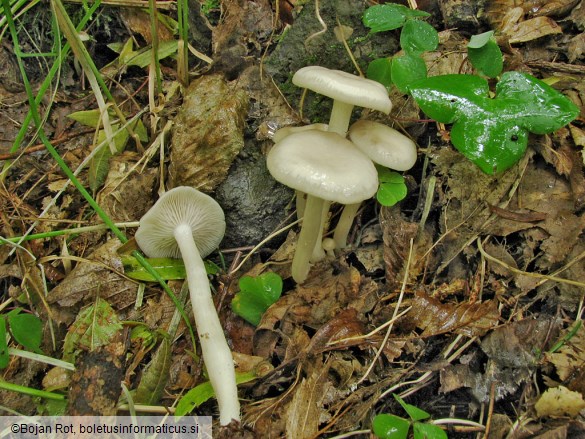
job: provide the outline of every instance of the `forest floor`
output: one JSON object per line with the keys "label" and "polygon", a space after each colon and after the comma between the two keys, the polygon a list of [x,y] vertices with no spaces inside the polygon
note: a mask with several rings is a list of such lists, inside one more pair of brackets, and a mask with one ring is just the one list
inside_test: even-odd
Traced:
{"label": "forest floor", "polygon": [[[544,80],[578,106],[582,114],[555,133],[529,136],[527,153],[506,172],[488,176],[451,146],[449,126],[427,119],[409,96],[392,88],[393,109],[389,116],[358,110],[353,117],[371,118],[406,132],[418,144],[418,163],[403,175],[409,195],[393,207],[383,207],[373,198],[362,205],[350,234],[350,246],[313,265],[307,280],[298,286],[291,278],[290,267],[298,232],[292,191],[273,181],[264,165],[276,128],[326,121],[332,104],[309,93],[306,97],[289,81],[296,69],[312,63],[357,74],[375,58],[393,55],[398,49],[399,30],[370,35],[361,18],[368,4],[360,0],[283,1],[189,1],[189,87],[179,81],[175,2],[158,1],[160,69],[152,69],[150,16],[136,0],[124,6],[104,1],[93,15],[77,3],[65,5],[74,22],[88,18],[80,33],[110,96],[104,96],[116,136],[116,151],[95,147],[107,138],[100,124],[99,99],[78,56],[69,54],[56,72],[50,73],[68,33],[56,34],[58,20],[47,2],[33,2],[16,17],[17,42],[4,20],[0,53],[0,414],[126,414],[133,403],[161,415],[182,406],[218,420],[216,400],[190,390],[207,380],[194,333],[179,318],[176,303],[185,305],[186,289],[181,261],[153,262],[176,297],[174,301],[134,258],[136,224],[166,188],[190,185],[215,197],[226,213],[227,231],[219,250],[208,256],[215,302],[243,383],[239,385],[243,424],[217,430],[219,437],[372,437],[372,421],[380,413],[409,419],[395,395],[431,416],[413,423],[417,429],[433,421],[453,438],[585,438],[585,329],[582,324],[585,286],[585,64],[585,1],[420,1],[417,7],[430,13],[428,20],[440,33],[439,48],[424,55],[430,75],[474,72],[465,55],[470,36],[493,29],[504,56],[504,71],[521,71]],[[282,293],[253,326],[232,310],[231,302],[251,275],[259,291],[269,283],[272,273],[282,280]],[[17,60],[20,53],[29,55],[21,58],[31,87],[24,84]],[[342,209],[334,203],[327,221],[334,226]],[[46,358],[75,364],[74,372],[57,366]],[[123,129],[115,105],[127,117],[131,133]],[[21,351],[34,351],[35,361],[24,357]],[[30,96],[39,96],[32,112]]]}

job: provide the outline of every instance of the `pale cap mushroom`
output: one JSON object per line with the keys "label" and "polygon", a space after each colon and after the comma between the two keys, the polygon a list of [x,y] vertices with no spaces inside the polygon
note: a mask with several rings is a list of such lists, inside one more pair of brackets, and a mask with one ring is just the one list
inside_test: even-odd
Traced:
{"label": "pale cap mushroom", "polygon": [[170,190],[161,196],[157,202],[140,220],[140,226],[135,234],[135,238],[143,252],[150,257],[160,257],[181,258],[180,248],[174,236],[175,227],[181,224],[186,224],[190,227],[192,235],[201,257],[205,257],[218,247],[225,233],[226,224],[223,210],[213,198],[191,187],[181,186]]}
{"label": "pale cap mushroom", "polygon": [[417,151],[416,144],[406,136],[394,129],[383,124],[367,120],[360,120],[351,125],[348,135],[351,141],[374,162],[397,171],[405,171],[413,167],[417,159]]}
{"label": "pale cap mushroom", "polygon": [[377,172],[371,160],[360,151],[349,141],[336,133],[309,130],[290,134],[274,145],[267,155],[267,167],[272,176],[278,181],[290,187],[307,194],[307,198],[302,225],[292,265],[292,276],[297,283],[301,283],[306,279],[309,269],[309,262],[319,238],[323,214],[323,202],[332,201],[344,204],[358,203],[373,196],[378,188]]}
{"label": "pale cap mushroom", "polygon": [[378,82],[338,70],[333,70],[318,66],[308,66],[300,69],[293,75],[292,82],[299,87],[306,88],[333,99],[334,101],[329,123],[329,130],[345,137],[354,105],[380,111],[386,114],[390,113],[392,105],[385,87]]}
{"label": "pale cap mushroom", "polygon": [[148,257],[182,257],[185,267],[193,312],[200,344],[209,379],[214,390],[219,408],[221,425],[227,425],[233,420],[240,421],[240,406],[238,398],[233,358],[225,337],[212,297],[208,278],[202,258],[218,246],[223,237],[225,230],[224,214],[218,203],[210,197],[191,187],[177,187],[162,195],[152,208],[142,217],[135,238],[140,248]]}

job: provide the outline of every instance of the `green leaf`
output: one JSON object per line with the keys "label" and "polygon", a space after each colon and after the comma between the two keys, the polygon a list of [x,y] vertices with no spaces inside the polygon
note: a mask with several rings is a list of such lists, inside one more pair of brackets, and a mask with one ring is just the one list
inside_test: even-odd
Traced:
{"label": "green leaf", "polygon": [[135,394],[134,403],[149,405],[156,405],[159,401],[163,393],[165,387],[168,381],[171,363],[171,349],[170,342],[167,338],[163,338],[161,343],[152,357],[151,361],[145,368]]}
{"label": "green leaf", "polygon": [[477,49],[482,47],[486,45],[487,43],[493,39],[494,31],[489,31],[481,34],[471,36],[470,40],[467,46],[469,48]]}
{"label": "green leaf", "polygon": [[[175,419],[178,419],[186,415],[214,396],[216,396],[210,382],[208,381],[198,385],[186,393],[178,402],[175,411]],[[236,383],[241,384],[252,381],[257,378],[256,372],[247,372],[245,373],[236,373]]]}
{"label": "green leaf", "polygon": [[379,182],[380,183],[376,197],[379,203],[384,206],[392,206],[394,205],[406,197],[407,193],[407,188],[403,176],[397,172],[378,166],[377,166]]}
{"label": "green leaf", "polygon": [[404,93],[408,91],[408,86],[427,77],[427,70],[425,62],[420,56],[409,54],[403,56],[395,57],[392,62],[391,69],[392,77],[392,81],[400,91]]}
{"label": "green leaf", "polygon": [[422,420],[430,418],[430,414],[423,410],[417,407],[407,403],[399,396],[395,394],[393,394],[394,397],[408,414],[411,419],[416,422]]}
{"label": "green leaf", "polygon": [[415,422],[413,426],[414,435],[414,439],[448,439],[447,433],[443,429],[433,424]]}
{"label": "green leaf", "polygon": [[392,58],[379,58],[369,63],[366,73],[367,78],[374,80],[380,83],[385,86],[388,91],[389,91],[392,84],[391,72]]}
{"label": "green leaf", "polygon": [[[166,258],[145,258],[149,263],[159,274],[163,280],[182,280],[186,278],[186,273],[184,263],[182,259]],[[154,282],[158,281],[131,255],[122,255],[121,259],[124,269],[124,274],[130,278],[136,280],[148,282]],[[218,273],[220,269],[215,263],[206,260],[204,263],[207,274],[214,275]]]}
{"label": "green leaf", "polygon": [[96,128],[100,125],[101,121],[101,114],[99,109],[95,109],[91,110],[87,110],[75,112],[67,115],[67,117],[77,122],[90,127]]}
{"label": "green leaf", "polygon": [[406,439],[410,428],[410,422],[403,418],[389,414],[379,414],[374,417],[372,424],[373,433],[380,439]]}
{"label": "green leaf", "polygon": [[[146,258],[146,259],[154,269],[158,272],[162,279],[167,280],[181,280],[186,278],[185,266],[182,259],[164,258]],[[133,256],[127,255],[123,255],[121,258],[124,269],[124,274],[130,278],[135,280],[151,282],[155,282],[156,280]]]}
{"label": "green leaf", "polygon": [[374,5],[366,10],[363,17],[363,22],[366,27],[370,28],[372,33],[387,31],[399,28],[408,20],[413,18],[426,17],[430,16],[430,14],[423,11],[410,9],[400,4],[387,3],[382,5]]}
{"label": "green leaf", "polygon": [[9,363],[9,358],[7,340],[6,319],[2,316],[0,316],[0,369],[6,368]]}
{"label": "green leaf", "polygon": [[10,328],[10,331],[16,341],[25,348],[37,353],[42,353],[40,346],[42,339],[42,321],[37,316],[26,313],[20,313],[20,309],[18,313],[10,312],[7,316],[8,324]]}
{"label": "green leaf", "polygon": [[73,362],[77,354],[80,350],[92,351],[101,346],[107,345],[121,328],[122,330],[122,325],[117,315],[110,305],[104,299],[98,298],[95,303],[82,310],[77,316],[76,320],[70,327],[65,337],[63,348],[63,359],[69,362]]}
{"label": "green leaf", "polygon": [[505,72],[496,87],[496,98],[490,98],[488,84],[485,79],[470,75],[444,75],[424,79],[410,86],[409,90],[420,107],[428,116],[442,123],[453,123],[451,134],[451,141],[456,148],[485,172],[491,174],[504,171],[514,165],[524,155],[527,145],[528,133],[543,134],[555,131],[568,123],[578,116],[580,109],[566,97],[545,83],[529,75],[518,72]]}
{"label": "green leaf", "polygon": [[256,326],[260,323],[261,317],[268,308],[279,299],[282,291],[282,279],[277,273],[268,272],[256,277],[247,276],[243,276],[239,281],[240,292],[236,294],[231,304],[233,311],[238,315],[250,323]]}
{"label": "green leaf", "polygon": [[477,71],[489,77],[494,78],[498,76],[502,72],[503,66],[503,57],[500,49],[495,40],[489,40],[482,46],[478,48],[468,48],[468,59]]}
{"label": "green leaf", "polygon": [[424,21],[418,20],[408,20],[404,25],[400,37],[400,43],[403,50],[408,54],[419,55],[426,51],[431,51],[437,48],[439,41],[438,34],[434,27]]}

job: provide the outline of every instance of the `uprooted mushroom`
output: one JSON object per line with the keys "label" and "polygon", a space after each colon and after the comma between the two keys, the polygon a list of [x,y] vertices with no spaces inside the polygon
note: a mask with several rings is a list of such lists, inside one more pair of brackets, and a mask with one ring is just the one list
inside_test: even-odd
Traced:
{"label": "uprooted mushroom", "polygon": [[221,425],[227,425],[233,420],[240,421],[240,407],[237,391],[233,358],[218,317],[212,297],[208,278],[202,258],[206,256],[217,247],[223,238],[225,231],[225,222],[223,210],[215,200],[193,188],[184,186],[175,188],[163,194],[155,204],[141,219],[135,238],[140,248],[148,257],[182,257],[185,265],[192,307],[203,358],[211,384],[215,392],[219,407]]}

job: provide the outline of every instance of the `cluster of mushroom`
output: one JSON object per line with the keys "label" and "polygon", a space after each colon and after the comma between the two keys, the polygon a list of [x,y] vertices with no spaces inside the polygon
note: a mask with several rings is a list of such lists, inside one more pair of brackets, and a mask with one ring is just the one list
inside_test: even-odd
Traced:
{"label": "cluster of mushroom", "polygon": [[[344,72],[317,66],[307,66],[296,72],[292,80],[293,84],[317,92],[333,99],[333,106],[328,125],[318,124],[295,128],[284,128],[276,132],[273,139],[276,143],[267,155],[268,170],[275,179],[297,191],[297,210],[303,221],[291,269],[293,279],[298,283],[304,282],[308,275],[311,262],[316,262],[324,257],[322,238],[324,224],[331,201],[345,205],[333,235],[333,243],[327,240],[327,251],[331,252],[333,248],[345,248],[349,230],[361,203],[375,194],[378,187],[378,176],[374,163],[399,171],[409,170],[414,164],[417,156],[416,145],[407,137],[392,128],[376,122],[361,120],[349,127],[353,106],[360,106],[389,114],[392,105],[385,87],[377,82]],[[302,194],[306,194],[306,204],[301,204]]]}
{"label": "cluster of mushroom", "polygon": [[[336,248],[345,248],[349,229],[360,203],[374,195],[378,187],[377,172],[373,162],[398,170],[408,170],[416,161],[416,149],[414,143],[398,132],[381,124],[364,120],[354,123],[349,130],[349,141],[346,137],[353,107],[356,105],[389,113],[392,106],[385,88],[379,83],[342,72],[318,67],[307,67],[298,71],[293,78],[294,84],[323,94],[334,99],[329,125],[318,124],[297,128],[287,128],[275,133],[275,144],[267,156],[268,169],[275,179],[297,190],[299,202],[306,193],[306,203],[298,203],[303,222],[292,266],[292,276],[297,283],[302,283],[307,277],[311,261],[319,260]],[[149,257],[180,257],[184,260],[192,307],[204,362],[218,402],[221,426],[241,419],[233,359],[214,305],[203,259],[220,244],[225,231],[224,213],[218,203],[210,197],[191,187],[177,187],[166,192],[141,219],[135,238],[142,251]],[[331,201],[346,205],[335,231],[334,238],[322,240],[322,234]]]}

